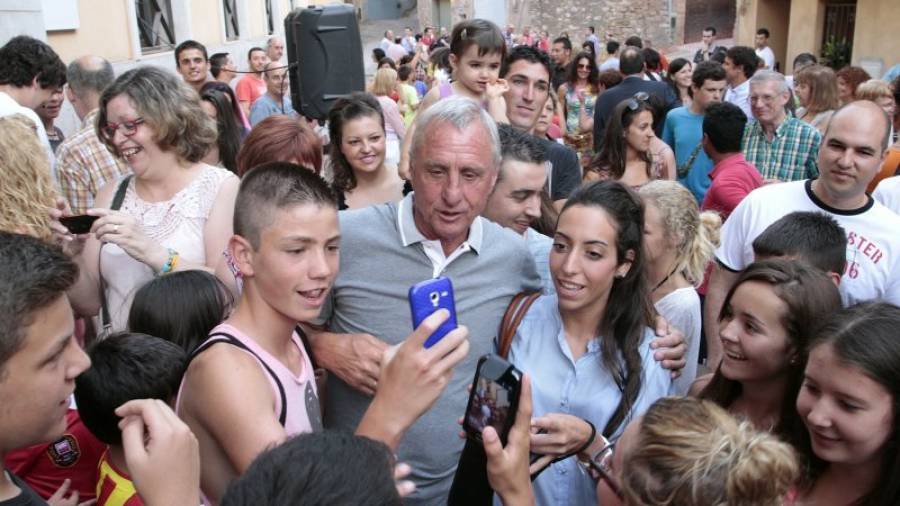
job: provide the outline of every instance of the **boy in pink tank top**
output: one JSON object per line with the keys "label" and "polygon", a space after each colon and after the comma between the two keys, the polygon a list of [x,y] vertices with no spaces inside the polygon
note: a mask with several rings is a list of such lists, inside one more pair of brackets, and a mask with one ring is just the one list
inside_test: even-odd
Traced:
{"label": "boy in pink tank top", "polygon": [[259,453],[295,434],[321,429],[321,416],[312,365],[295,330],[297,322],[311,320],[319,314],[338,269],[338,224],[336,202],[324,182],[314,174],[286,162],[256,168],[243,179],[236,202],[235,233],[229,243],[229,249],[243,276],[243,291],[234,311],[195,352],[184,378],[178,400],[178,413],[198,437],[201,459],[201,488],[209,503],[218,503],[230,481],[242,473]]}
{"label": "boy in pink tank top", "polygon": [[[228,248],[243,277],[243,291],[234,312],[194,352],[182,382],[177,401],[177,412],[198,438],[201,466],[201,487],[206,504],[219,504],[230,482],[245,472],[257,455],[297,433],[321,430],[321,415],[311,361],[302,342],[298,322],[314,321],[321,311],[338,270],[339,227],[335,197],[321,178],[296,164],[273,162],[255,168],[243,177],[235,206],[234,234]],[[404,431],[433,404],[450,379],[455,365],[468,353],[467,330],[462,326],[428,349],[423,344],[449,315],[441,310],[425,320],[402,344],[389,349],[383,354],[377,395],[357,428],[357,434],[378,440],[395,450]]]}

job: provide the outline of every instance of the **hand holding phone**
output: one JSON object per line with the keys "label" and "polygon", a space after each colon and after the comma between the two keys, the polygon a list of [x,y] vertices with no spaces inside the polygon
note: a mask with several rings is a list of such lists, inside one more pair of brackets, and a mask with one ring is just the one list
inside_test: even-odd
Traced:
{"label": "hand holding phone", "polygon": [[456,315],[452,283],[447,277],[440,277],[416,284],[409,289],[409,298],[414,329],[418,328],[425,319],[439,309],[446,309],[450,315],[430,337],[424,343],[424,348],[429,348],[439,341],[447,334],[458,326]]}
{"label": "hand holding phone", "polygon": [[68,229],[73,234],[79,235],[89,233],[93,224],[100,216],[82,215],[78,215],[76,216],[67,216],[59,218],[60,223]]}
{"label": "hand holding phone", "polygon": [[463,427],[468,437],[481,442],[483,429],[488,426],[493,427],[505,445],[508,432],[515,420],[521,389],[522,373],[507,361],[493,354],[488,354],[479,359],[463,423]]}

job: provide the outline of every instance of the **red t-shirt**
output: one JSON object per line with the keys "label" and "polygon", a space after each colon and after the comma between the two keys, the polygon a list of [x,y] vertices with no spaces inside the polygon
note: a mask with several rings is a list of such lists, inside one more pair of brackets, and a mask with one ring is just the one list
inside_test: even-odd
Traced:
{"label": "red t-shirt", "polygon": [[753,190],[763,185],[761,176],[756,168],[744,158],[743,153],[736,153],[718,162],[709,174],[712,181],[710,188],[706,192],[704,200],[701,206],[701,210],[713,210],[720,213],[724,221],[744,198]]}
{"label": "red t-shirt", "polygon": [[67,414],[67,427],[64,436],[50,444],[43,444],[13,451],[6,455],[5,464],[8,469],[18,476],[39,495],[45,499],[49,498],[62,484],[65,479],[71,479],[70,491],[78,491],[81,501],[95,498],[97,477],[97,465],[107,446],[95,438],[81,421],[77,410],[71,408]]}
{"label": "red t-shirt", "polygon": [[238,81],[235,91],[237,98],[239,102],[249,102],[251,106],[260,97],[266,93],[267,89],[265,81],[254,74],[247,74]]}

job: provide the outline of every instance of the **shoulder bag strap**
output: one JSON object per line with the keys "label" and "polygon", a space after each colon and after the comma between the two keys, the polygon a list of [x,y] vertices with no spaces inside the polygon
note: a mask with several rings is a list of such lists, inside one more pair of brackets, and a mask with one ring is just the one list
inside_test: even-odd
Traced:
{"label": "shoulder bag strap", "polygon": [[[105,289],[105,284],[102,273],[101,266],[102,247],[106,244],[101,242],[100,249],[100,254],[98,254],[98,274],[100,286],[101,308],[101,328],[98,334],[98,340],[106,338],[111,331],[112,323],[107,304]],[[128,186],[133,176],[128,174],[122,180],[117,188],[112,201],[109,207],[110,210],[119,210],[123,203]]]}
{"label": "shoulder bag strap", "polygon": [[683,165],[677,166],[677,178],[683,179],[687,175],[699,153],[702,148],[702,139],[693,150],[687,161]]}
{"label": "shoulder bag strap", "polygon": [[497,347],[498,355],[504,359],[508,357],[509,352],[513,338],[519,325],[532,304],[542,294],[539,292],[521,292],[514,297],[507,309],[501,322],[501,326],[499,330]]}
{"label": "shoulder bag strap", "polygon": [[277,387],[281,401],[281,408],[279,416],[279,423],[284,427],[286,422],[287,408],[287,404],[286,393],[282,383],[270,366],[245,344],[230,334],[219,332],[210,335],[210,339],[194,350],[191,354],[188,360],[188,364],[201,353],[215,344],[222,343],[226,343],[234,346],[246,351],[256,358],[274,381]]}

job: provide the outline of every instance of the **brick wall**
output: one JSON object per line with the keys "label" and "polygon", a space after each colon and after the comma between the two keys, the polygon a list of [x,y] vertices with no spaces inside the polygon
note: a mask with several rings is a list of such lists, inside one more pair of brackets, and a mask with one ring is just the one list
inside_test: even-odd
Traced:
{"label": "brick wall", "polygon": [[590,25],[595,26],[596,33],[601,40],[606,32],[612,33],[614,39],[621,41],[632,35],[638,35],[653,42],[654,47],[665,47],[673,43],[671,34],[667,0],[525,0],[527,12],[528,24],[535,29],[545,29],[550,33],[552,38],[563,32],[567,31],[574,44],[580,44],[585,38],[585,28]]}

